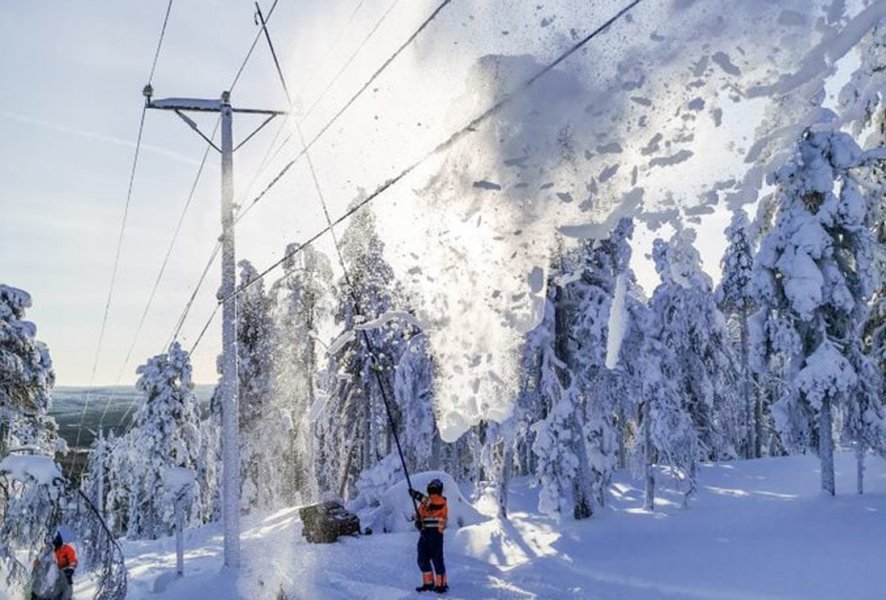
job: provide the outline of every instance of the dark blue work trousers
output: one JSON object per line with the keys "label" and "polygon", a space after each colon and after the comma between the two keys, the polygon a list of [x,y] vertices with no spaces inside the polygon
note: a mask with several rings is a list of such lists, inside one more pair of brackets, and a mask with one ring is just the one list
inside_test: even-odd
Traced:
{"label": "dark blue work trousers", "polygon": [[444,535],[436,529],[423,529],[420,534],[417,547],[418,557],[418,566],[423,573],[431,572],[433,566],[433,572],[438,576],[446,575],[443,550]]}

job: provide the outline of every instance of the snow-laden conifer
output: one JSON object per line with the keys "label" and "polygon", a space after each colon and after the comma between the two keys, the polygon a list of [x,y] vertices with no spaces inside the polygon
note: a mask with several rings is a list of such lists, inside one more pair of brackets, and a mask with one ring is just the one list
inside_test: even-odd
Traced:
{"label": "snow-laden conifer", "polygon": [[[276,421],[276,435],[285,439],[285,447],[278,449],[280,473],[282,498],[290,501],[316,499],[318,495],[317,473],[323,466],[314,462],[317,443],[315,435],[315,418],[309,412],[323,405],[317,384],[318,373],[323,362],[316,342],[324,325],[331,317],[333,308],[332,270],[328,256],[310,247],[306,247],[283,263],[284,276],[270,291],[274,324],[273,396],[268,418]],[[288,255],[292,249],[292,244],[287,250]]]}
{"label": "snow-laden conifer", "polygon": [[63,450],[58,438],[54,419],[48,416],[51,400],[50,391],[56,380],[48,347],[36,339],[36,326],[25,318],[26,310],[31,307],[32,301],[30,294],[17,288],[0,283],[0,458],[5,456],[10,447],[25,446],[34,447],[47,454],[53,454],[58,450]]}
{"label": "snow-laden conifer", "polygon": [[180,467],[199,473],[201,453],[199,402],[194,394],[189,356],[175,341],[167,353],[155,356],[138,368],[137,388],[144,394],[144,400],[135,417],[135,426],[115,444],[109,475],[109,502],[119,511],[123,502],[127,504],[125,528],[127,537],[154,539],[162,535],[169,535],[174,525],[173,505],[164,497],[163,478],[166,469]]}
{"label": "snow-laden conifer", "polygon": [[754,300],[752,287],[753,247],[750,223],[744,210],[738,209],[734,214],[731,222],[725,231],[728,242],[727,248],[721,261],[722,273],[722,280],[716,291],[717,302],[720,308],[737,330],[737,354],[740,364],[741,401],[745,412],[745,436],[744,453],[746,457],[759,457],[761,453],[763,418],[761,397],[756,393],[749,364],[749,344],[748,319],[754,308]]}
{"label": "snow-laden conifer", "polygon": [[735,388],[736,375],[735,362],[729,345],[725,319],[716,306],[710,279],[701,269],[700,257],[694,246],[695,235],[692,230],[679,228],[668,243],[658,238],[653,245],[653,257],[661,282],[654,292],[650,304],[654,323],[656,339],[671,351],[662,357],[661,371],[673,386],[691,419],[698,436],[698,459],[715,459],[734,458],[744,438],[743,423],[744,408],[739,404]]}
{"label": "snow-laden conifer", "polygon": [[880,394],[868,390],[866,374],[873,372],[870,357],[861,351],[863,325],[868,315],[868,303],[878,283],[875,238],[868,224],[869,212],[881,196],[861,179],[865,166],[877,159],[877,151],[863,152],[849,135],[836,132],[808,132],[801,138],[795,159],[776,173],[778,211],[772,230],[763,238],[755,267],[755,284],[761,306],[751,329],[760,365],[773,353],[786,357],[789,388],[772,410],[783,443],[791,449],[815,448],[821,460],[821,486],[826,493],[834,494],[834,414],[837,409],[845,416],[846,436],[857,444],[859,451],[859,477],[863,472],[864,450],[870,444],[881,445],[883,414]]}
{"label": "snow-laden conifer", "polygon": [[374,216],[369,211],[360,211],[339,240],[347,272],[337,284],[336,339],[328,349],[328,360],[324,377],[324,392],[328,397],[317,419],[318,453],[315,460],[322,468],[318,473],[321,491],[344,494],[351,491],[359,473],[395,451],[383,397],[393,404],[394,369],[404,350],[405,342],[412,334],[414,327],[402,319],[382,320],[377,326],[361,327],[392,311],[404,311],[404,299],[391,267],[384,257],[384,245],[376,232]]}

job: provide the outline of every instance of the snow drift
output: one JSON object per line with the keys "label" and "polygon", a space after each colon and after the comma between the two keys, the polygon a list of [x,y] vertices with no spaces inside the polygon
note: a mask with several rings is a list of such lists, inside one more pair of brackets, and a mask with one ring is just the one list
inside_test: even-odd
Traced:
{"label": "snow drift", "polygon": [[[364,497],[358,506],[362,526],[371,528],[374,532],[385,532],[390,533],[414,531],[414,521],[415,507],[408,493],[408,488],[405,478],[390,486],[373,498]],[[413,488],[425,493],[428,482],[436,478],[441,480],[444,485],[443,495],[447,498],[449,515],[448,531],[482,522],[486,519],[463,497],[457,484],[449,474],[441,471],[429,471],[410,475]]]}

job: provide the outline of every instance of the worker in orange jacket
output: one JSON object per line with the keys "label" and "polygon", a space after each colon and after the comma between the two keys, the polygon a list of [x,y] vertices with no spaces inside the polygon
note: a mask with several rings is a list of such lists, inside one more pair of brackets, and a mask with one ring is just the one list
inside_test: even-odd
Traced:
{"label": "worker in orange jacket", "polygon": [[416,528],[420,530],[420,536],[417,547],[418,555],[418,565],[422,572],[423,581],[421,586],[415,589],[420,592],[429,591],[440,593],[448,592],[448,586],[443,553],[443,534],[448,518],[448,508],[446,498],[442,495],[443,489],[443,483],[438,479],[434,479],[427,485],[427,496],[416,490],[410,489],[410,494],[415,501],[419,502],[416,518]]}
{"label": "worker in orange jacket", "polygon": [[64,574],[68,584],[65,594],[65,598],[70,598],[73,584],[73,575],[78,563],[76,553],[73,547],[65,543],[60,532],[57,532],[53,540],[53,544],[56,561],[58,567]]}

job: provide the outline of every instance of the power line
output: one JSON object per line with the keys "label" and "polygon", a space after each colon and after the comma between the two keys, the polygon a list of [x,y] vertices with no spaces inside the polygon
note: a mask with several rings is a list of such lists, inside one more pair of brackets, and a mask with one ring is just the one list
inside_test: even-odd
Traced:
{"label": "power line", "polygon": [[[253,40],[242,63],[238,69],[230,86],[229,87],[229,91],[233,91],[233,89],[237,84],[254,50],[262,34],[261,30],[259,30]],[[266,19],[266,21],[269,21],[274,12],[279,0],[274,0],[268,12]]]}
{"label": "power line", "polygon": [[[211,145],[207,144],[198,169],[183,207],[158,273],[151,290],[147,302],[139,320],[135,334],[126,355],[116,381],[119,382],[131,358],[134,349],[153,301],[180,232],[186,215],[194,197],[197,187],[202,175],[209,154],[212,149]],[[218,119],[210,138],[214,138],[220,122]]]}
{"label": "power line", "polygon": [[[102,346],[117,276],[125,231],[132,197],[133,186],[139,158],[147,107],[143,105],[140,117],[132,165],[130,172],[124,209],[115,255],[111,280],[103,314],[99,337],[91,371],[90,384],[94,382],[96,372]],[[152,60],[148,80],[148,86],[150,86],[156,71],[171,11],[173,0],[169,0],[164,16],[156,48]],[[84,420],[90,397],[87,395],[86,404],[78,428],[78,432],[75,443],[75,447],[79,445]]]}
{"label": "power line", "polygon": [[335,49],[342,38],[344,33],[351,24],[359,11],[364,4],[366,0],[359,0],[347,20],[331,43],[327,46],[326,57],[320,65],[316,65],[304,79],[302,86],[307,88],[318,73],[321,72],[331,54]]}
{"label": "power line", "polygon": [[328,83],[315,100],[307,110],[301,120],[303,122],[308,119],[310,115],[319,103],[328,92],[352,63],[394,9],[398,5],[400,0],[394,0],[357,47]]}
{"label": "power line", "polygon": [[148,84],[151,84],[155,73],[166,31],[173,2],[173,0],[169,0],[164,17],[156,49],[154,55],[148,79]]}
{"label": "power line", "polygon": [[430,16],[426,18],[415,32],[381,65],[359,89],[320,130],[293,159],[289,161],[277,175],[266,186],[238,216],[237,221],[243,218],[285,175],[291,168],[328,130],[341,116],[390,65],[418,36],[438,15],[453,0],[443,0]]}
{"label": "power line", "polygon": [[200,277],[185,306],[178,320],[175,328],[165,348],[168,348],[173,342],[177,340],[186,319],[197,295],[211,267],[221,248],[221,243],[217,242],[202,272]]}
{"label": "power line", "polygon": [[[131,344],[118,379],[118,382],[130,358],[155,294],[160,282],[185,216],[203,172],[206,161],[218,128],[218,121],[208,142],[208,143],[187,199],[157,278],[151,291],[147,305],[141,316],[134,338]],[[221,245],[217,243],[204,269],[194,290],[178,320],[170,342],[166,345],[167,349],[178,336],[196,296],[204,281],[212,264],[220,249]],[[255,36],[230,85],[228,90],[233,91],[246,67],[261,35],[261,29]],[[173,0],[170,0],[165,16],[157,49],[155,53],[149,78],[149,86],[155,71]],[[268,12],[267,19],[269,21],[276,8],[279,0],[274,0]],[[111,400],[110,396],[100,419],[100,424],[108,412]],[[129,415],[136,403],[131,404],[122,418],[121,423]],[[142,110],[142,125],[143,125],[146,106]],[[82,426],[81,422],[76,445],[79,445],[79,436]],[[141,126],[138,137],[141,138]],[[132,428],[130,424],[126,431]],[[96,368],[93,367],[93,375]],[[103,321],[102,336],[104,329]],[[132,184],[130,180],[130,189]]]}
{"label": "power line", "polygon": [[[315,241],[389,189],[430,158],[447,150],[512,101],[558,65],[583,47],[594,38],[605,31],[615,22],[644,0],[634,0],[612,17],[558,56],[555,60],[542,68],[485,111],[455,132],[428,153],[404,169],[397,175],[378,186],[372,193],[354,205],[340,217],[306,241],[269,266],[256,277],[236,288],[231,295],[220,300],[220,304],[228,301],[259,280],[263,279],[266,275],[297,254],[305,247]],[[289,167],[309,150],[309,142],[302,151],[280,172],[273,183],[279,180]],[[258,202],[259,197],[253,203]],[[266,193],[268,188],[262,194]]]}

